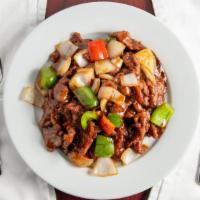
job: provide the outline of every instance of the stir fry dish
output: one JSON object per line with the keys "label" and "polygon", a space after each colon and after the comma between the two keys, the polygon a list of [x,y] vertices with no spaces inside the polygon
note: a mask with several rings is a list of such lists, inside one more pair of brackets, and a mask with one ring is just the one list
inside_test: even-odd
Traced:
{"label": "stir fry dish", "polygon": [[24,88],[22,92],[22,99],[32,104],[41,108],[43,113],[39,123],[45,145],[48,151],[53,151],[57,149],[64,153],[69,160],[74,164],[80,167],[90,167],[90,174],[98,176],[108,176],[118,174],[116,163],[120,163],[127,165],[141,155],[146,153],[149,148],[143,141],[147,137],[158,139],[162,134],[174,112],[173,108],[166,102],[167,88],[167,78],[165,73],[158,58],[152,50],[130,36],[129,32],[125,31],[109,33],[107,38],[89,39],[83,39],[80,34],[76,32],[72,34],[69,40],[56,44],[54,52],[51,53],[48,60],[40,70],[34,87],[30,86]]}

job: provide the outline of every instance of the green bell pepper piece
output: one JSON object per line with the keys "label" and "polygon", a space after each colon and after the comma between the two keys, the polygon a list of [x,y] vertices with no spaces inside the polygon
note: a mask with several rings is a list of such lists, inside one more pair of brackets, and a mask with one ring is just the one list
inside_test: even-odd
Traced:
{"label": "green bell pepper piece", "polygon": [[95,152],[95,156],[100,157],[111,157],[114,153],[114,147],[113,140],[112,138],[101,135],[98,135],[96,139],[96,144],[94,154]]}
{"label": "green bell pepper piece", "polygon": [[154,124],[160,127],[165,127],[167,122],[168,122],[174,113],[174,109],[167,103],[163,103],[163,104],[156,108],[153,112],[150,118],[150,121]]}
{"label": "green bell pepper piece", "polygon": [[105,39],[107,43],[108,43],[115,38],[112,38],[114,37],[109,36]]}
{"label": "green bell pepper piece", "polygon": [[93,108],[97,106],[98,105],[98,101],[94,93],[91,88],[87,86],[83,86],[83,87],[78,88],[74,90],[74,93],[75,95],[78,99],[81,104],[88,108]]}
{"label": "green bell pepper piece", "polygon": [[55,70],[52,69],[52,68],[44,66],[44,67],[41,68],[39,78],[39,86],[43,89],[48,89],[53,87],[56,83],[58,78],[56,73]]}
{"label": "green bell pepper piece", "polygon": [[117,114],[113,113],[109,113],[108,115],[108,119],[115,125],[115,127],[119,128],[122,124],[123,122],[122,118]]}
{"label": "green bell pepper piece", "polygon": [[91,120],[98,120],[98,116],[95,111],[88,111],[84,112],[84,113],[81,118],[81,125],[83,129],[86,129],[88,124],[88,121]]}

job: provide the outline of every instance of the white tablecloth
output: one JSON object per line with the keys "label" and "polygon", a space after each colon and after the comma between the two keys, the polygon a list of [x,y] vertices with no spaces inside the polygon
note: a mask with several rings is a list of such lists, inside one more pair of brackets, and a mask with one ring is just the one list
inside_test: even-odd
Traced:
{"label": "white tablecloth", "polygon": [[[54,189],[36,175],[30,169],[21,158],[12,144],[7,131],[4,124],[2,105],[2,100],[0,100],[0,154],[2,162],[2,174],[0,177],[0,200],[56,200]],[[10,62],[18,46],[27,34],[39,23],[44,19],[46,8],[46,0],[0,0],[0,22],[1,26],[0,31],[0,56],[3,66],[5,78],[10,64]]]}

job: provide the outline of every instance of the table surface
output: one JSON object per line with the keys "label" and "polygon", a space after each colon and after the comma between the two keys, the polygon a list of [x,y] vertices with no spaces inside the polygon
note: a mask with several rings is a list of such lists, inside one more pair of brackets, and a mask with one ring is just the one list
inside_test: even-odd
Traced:
{"label": "table surface", "polygon": [[[91,2],[95,1],[93,0],[48,0],[47,3],[48,1],[47,5],[46,18],[59,11],[65,8],[82,3]],[[110,1],[123,3],[137,7],[146,11],[152,14],[154,14],[154,12],[151,0],[112,0]],[[143,192],[132,196],[130,197],[119,199],[122,200],[147,200],[148,196],[150,190],[147,190]],[[56,190],[57,200],[84,200],[81,198],[72,196],[64,193],[60,191]],[[98,0],[100,1],[102,0]]]}

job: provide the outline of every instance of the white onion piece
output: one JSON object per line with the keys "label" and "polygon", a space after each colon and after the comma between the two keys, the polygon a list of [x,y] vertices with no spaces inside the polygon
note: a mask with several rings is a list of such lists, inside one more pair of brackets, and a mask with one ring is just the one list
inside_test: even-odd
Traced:
{"label": "white onion piece", "polygon": [[103,86],[102,86],[99,91],[98,96],[99,99],[107,99],[108,100],[112,98],[113,96],[114,91],[115,89],[111,87]]}
{"label": "white onion piece", "polygon": [[100,79],[99,78],[95,78],[92,85],[91,89],[93,90],[94,94],[97,94],[99,90],[100,84]]}
{"label": "white onion piece", "polygon": [[123,63],[123,59],[120,58],[120,57],[116,57],[111,59],[111,63],[112,63],[119,68],[121,68]]}
{"label": "white onion piece", "polygon": [[92,80],[93,78],[94,80],[94,69],[92,68],[84,68],[84,70],[82,71],[77,72],[71,79],[69,83],[69,86],[71,90],[75,90],[74,89],[88,85],[90,85]]}
{"label": "white onion piece", "polygon": [[107,99],[101,99],[100,104],[101,111],[105,111],[106,107],[106,105],[108,101]]}
{"label": "white onion piece", "polygon": [[112,58],[122,55],[125,48],[125,45],[122,43],[116,40],[112,40],[108,43],[107,47],[110,58]]}
{"label": "white onion piece", "polygon": [[77,63],[79,67],[86,67],[84,66],[88,65],[88,61],[83,57],[83,53],[84,55],[87,51],[87,49],[84,49],[79,51],[74,55],[74,59],[76,63]]}
{"label": "white onion piece", "polygon": [[99,77],[103,79],[109,80],[113,80],[114,78],[114,77],[108,74],[100,74]]}
{"label": "white onion piece", "polygon": [[88,72],[88,68],[90,70],[91,68],[94,72],[94,65],[92,64],[88,65],[87,67],[79,68],[77,70],[78,74],[80,72]]}
{"label": "white onion piece", "polygon": [[95,163],[93,168],[91,172],[92,175],[105,177],[108,176],[117,175],[118,173],[118,171],[112,159],[110,158],[98,158]]}
{"label": "white onion piece", "polygon": [[35,95],[34,88],[31,86],[26,86],[28,87],[24,87],[21,94],[20,99],[28,103],[33,104],[34,104]]}
{"label": "white onion piece", "polygon": [[56,50],[60,53],[61,56],[65,58],[71,56],[75,53],[78,48],[78,47],[71,42],[72,41],[67,40],[67,41],[62,42],[58,44],[55,46]]}
{"label": "white onion piece", "polygon": [[125,96],[121,94],[118,90],[114,90],[113,97],[112,96],[111,101],[113,101],[115,103],[119,105],[123,105],[125,101]]}
{"label": "white onion piece", "polygon": [[125,101],[125,96],[120,93],[119,91],[114,88],[106,86],[102,86],[99,91],[98,96],[99,99],[106,99],[111,101],[119,105],[122,105]]}
{"label": "white onion piece", "polygon": [[138,81],[136,75],[134,73],[131,73],[127,74],[120,76],[121,85],[123,86],[127,86],[130,87],[134,86],[138,84]]}
{"label": "white onion piece", "polygon": [[87,167],[91,165],[92,165],[92,164],[94,160],[86,157],[87,156],[78,156],[77,153],[73,152],[72,152],[68,154],[68,157],[70,161],[71,161],[76,165],[80,167]]}
{"label": "white onion piece", "polygon": [[127,165],[134,161],[135,160],[139,157],[139,154],[135,153],[131,148],[127,148],[123,153],[122,152],[121,159],[123,163],[123,164]]}
{"label": "white onion piece", "polygon": [[70,66],[71,62],[71,57],[67,57],[67,59],[62,59],[62,58],[54,65],[54,69],[56,70],[58,75],[63,76],[68,70]]}
{"label": "white onion piece", "polygon": [[22,100],[28,103],[38,107],[42,107],[44,103],[44,98],[36,91],[34,87],[30,86],[25,86],[27,87],[24,87],[21,93],[20,98]]}
{"label": "white onion piece", "polygon": [[116,66],[112,64],[110,60],[99,60],[101,61],[96,61],[95,64],[95,71],[97,75],[102,74],[104,74],[115,70],[116,68]]}

